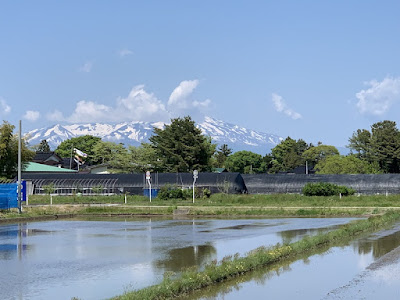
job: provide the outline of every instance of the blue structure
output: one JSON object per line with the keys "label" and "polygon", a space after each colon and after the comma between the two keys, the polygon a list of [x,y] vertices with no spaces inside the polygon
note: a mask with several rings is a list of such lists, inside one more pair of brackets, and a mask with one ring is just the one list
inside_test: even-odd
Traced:
{"label": "blue structure", "polygon": [[[4,209],[17,208],[18,206],[18,184],[16,183],[10,183],[6,184],[0,184],[0,209]],[[22,181],[21,190],[21,199],[22,201],[26,201],[26,181]]]}
{"label": "blue structure", "polygon": [[[159,190],[160,189],[153,189],[152,187],[151,192],[151,196],[152,198],[156,198],[158,194]],[[150,190],[148,189],[143,189],[143,195],[150,198]]]}

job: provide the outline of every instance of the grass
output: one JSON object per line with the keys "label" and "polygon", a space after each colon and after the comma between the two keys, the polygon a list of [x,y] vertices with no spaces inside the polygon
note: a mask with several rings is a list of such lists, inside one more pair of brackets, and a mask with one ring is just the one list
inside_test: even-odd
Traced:
{"label": "grass", "polygon": [[314,236],[307,237],[297,242],[285,245],[278,245],[269,248],[263,247],[258,248],[252,251],[246,256],[241,257],[238,255],[226,257],[222,261],[209,264],[201,272],[196,268],[191,268],[183,272],[179,278],[172,279],[171,274],[166,274],[163,281],[159,284],[142,289],[126,293],[113,299],[123,300],[134,299],[172,299],[187,294],[191,292],[241,275],[262,267],[269,266],[281,261],[283,261],[319,248],[340,244],[343,240],[356,237],[367,232],[371,232],[385,227],[400,219],[400,214],[395,212],[389,212],[383,215],[371,217],[367,219],[355,221],[345,225],[336,230]]}
{"label": "grass", "polygon": [[[209,198],[196,199],[194,205],[191,199],[183,199],[161,200],[157,198],[152,199],[151,204],[147,197],[135,195],[127,195],[127,205],[171,206],[175,205],[184,206],[242,206],[277,207],[400,207],[400,195],[373,195],[351,196],[344,197],[334,196],[323,197],[319,196],[305,196],[297,194],[275,194],[271,195],[259,194],[240,195],[214,194]],[[92,196],[53,196],[53,204],[103,204],[107,203],[114,204],[124,204],[124,195],[115,195],[107,196],[96,195]],[[50,195],[32,195],[29,198],[29,205],[50,204]]]}
{"label": "grass", "polygon": [[[101,196],[53,196],[53,206],[49,206],[50,202],[50,195],[30,195],[29,200],[30,207],[25,207],[21,216],[15,210],[7,211],[0,211],[0,220],[22,218],[36,218],[41,216],[68,215],[172,215],[177,207],[187,210],[189,215],[197,216],[201,215],[216,216],[268,216],[272,217],[281,216],[289,217],[294,216],[307,217],[328,216],[352,216],[380,214],[391,208],[400,208],[400,195],[374,195],[352,196],[340,198],[336,196],[328,197],[311,197],[295,194],[257,195],[238,195],[214,194],[209,198],[196,200],[193,205],[192,199],[183,199],[161,200],[155,197],[150,204],[148,197],[133,195],[127,195],[127,206],[123,195]],[[105,205],[97,207],[87,207],[94,204]],[[117,206],[106,206],[112,204]],[[48,205],[42,207],[39,205]]]}

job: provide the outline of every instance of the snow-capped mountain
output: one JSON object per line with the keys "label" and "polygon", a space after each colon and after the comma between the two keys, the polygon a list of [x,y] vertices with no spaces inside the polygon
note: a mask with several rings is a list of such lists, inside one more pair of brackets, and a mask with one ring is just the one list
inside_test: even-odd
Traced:
{"label": "snow-capped mountain", "polygon": [[[112,124],[99,123],[62,125],[58,124],[51,127],[32,130],[26,134],[29,145],[34,145],[38,144],[45,139],[53,150],[64,140],[83,135],[91,135],[99,137],[103,140],[137,146],[143,142],[147,142],[149,137],[153,134],[153,127],[163,128],[164,123],[160,122],[153,123],[145,122],[122,122],[124,123]],[[197,127],[201,129],[204,135],[210,136],[213,142],[219,145],[226,144],[235,151],[246,150],[252,151],[264,155],[272,148],[280,142],[282,138],[276,135],[254,131],[218,120],[210,117],[205,117],[202,122],[197,123]]]}

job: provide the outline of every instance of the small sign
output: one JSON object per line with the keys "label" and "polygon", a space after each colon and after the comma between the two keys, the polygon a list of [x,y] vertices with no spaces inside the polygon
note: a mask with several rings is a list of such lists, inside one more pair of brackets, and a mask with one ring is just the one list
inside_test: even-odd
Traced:
{"label": "small sign", "polygon": [[147,171],[146,174],[146,180],[150,180],[151,178],[150,171]]}

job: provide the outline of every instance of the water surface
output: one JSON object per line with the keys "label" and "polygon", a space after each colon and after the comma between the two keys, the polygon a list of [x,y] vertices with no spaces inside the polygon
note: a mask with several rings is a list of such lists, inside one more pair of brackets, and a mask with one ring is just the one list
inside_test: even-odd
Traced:
{"label": "water surface", "polygon": [[201,266],[215,259],[220,260],[226,255],[243,254],[260,246],[294,241],[306,235],[332,229],[352,220],[348,218],[325,218],[321,219],[301,218],[277,219],[205,219],[179,220],[160,218],[131,219],[67,220],[0,225],[0,299],[70,299],[75,296],[84,299],[102,299],[121,294],[127,289],[136,289],[160,282],[165,271],[179,272],[183,268],[195,265]]}

